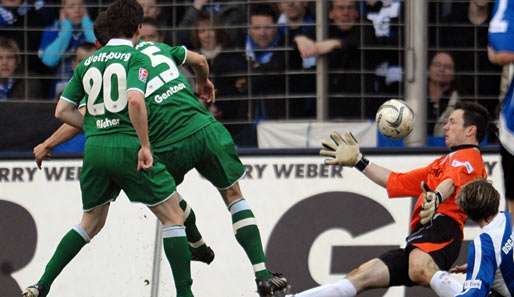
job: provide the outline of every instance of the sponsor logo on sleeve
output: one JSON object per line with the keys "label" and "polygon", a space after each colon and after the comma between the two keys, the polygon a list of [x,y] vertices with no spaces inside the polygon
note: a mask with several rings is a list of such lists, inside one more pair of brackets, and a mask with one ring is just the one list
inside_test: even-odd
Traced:
{"label": "sponsor logo on sleeve", "polygon": [[138,76],[140,81],[145,82],[147,81],[148,75],[148,71],[144,68],[140,68],[139,70],[139,74]]}
{"label": "sponsor logo on sleeve", "polygon": [[470,163],[469,161],[462,162],[457,160],[453,160],[451,164],[451,166],[456,167],[465,167],[466,169],[468,174],[471,174],[474,170],[474,169]]}
{"label": "sponsor logo on sleeve", "polygon": [[464,289],[480,289],[481,287],[482,281],[480,280],[466,280],[464,283]]}

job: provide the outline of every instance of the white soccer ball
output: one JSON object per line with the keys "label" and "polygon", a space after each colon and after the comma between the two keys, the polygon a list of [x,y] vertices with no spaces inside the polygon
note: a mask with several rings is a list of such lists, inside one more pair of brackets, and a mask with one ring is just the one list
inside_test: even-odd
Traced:
{"label": "white soccer ball", "polygon": [[412,131],[414,124],[414,114],[411,108],[407,105],[405,101],[396,99],[390,99],[382,104],[379,108],[376,115],[376,120],[377,126],[381,134],[393,139],[401,139],[407,136]]}

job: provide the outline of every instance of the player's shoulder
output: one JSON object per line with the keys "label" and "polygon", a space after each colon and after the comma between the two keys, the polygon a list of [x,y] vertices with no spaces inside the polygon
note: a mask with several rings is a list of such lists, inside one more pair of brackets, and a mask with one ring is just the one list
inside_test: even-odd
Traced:
{"label": "player's shoulder", "polygon": [[474,147],[470,148],[460,149],[450,154],[450,159],[455,160],[466,160],[474,162],[478,161],[482,162],[482,155],[479,149]]}

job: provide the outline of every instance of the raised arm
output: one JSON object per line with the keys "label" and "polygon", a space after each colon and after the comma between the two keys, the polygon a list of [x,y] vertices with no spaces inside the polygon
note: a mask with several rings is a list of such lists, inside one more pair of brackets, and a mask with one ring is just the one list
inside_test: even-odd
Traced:
{"label": "raised arm", "polygon": [[192,67],[196,77],[196,91],[201,99],[207,102],[207,103],[214,102],[215,98],[215,88],[212,82],[208,79],[209,75],[209,65],[205,56],[189,50],[187,50],[185,64]]}

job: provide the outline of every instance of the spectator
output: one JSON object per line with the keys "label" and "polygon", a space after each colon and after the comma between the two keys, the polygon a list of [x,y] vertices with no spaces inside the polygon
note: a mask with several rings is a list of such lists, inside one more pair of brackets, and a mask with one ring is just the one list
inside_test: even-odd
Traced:
{"label": "spectator", "polygon": [[43,33],[40,46],[39,55],[43,63],[49,67],[55,69],[57,79],[51,92],[50,96],[54,98],[57,93],[56,85],[61,80],[71,77],[72,71],[72,54],[79,45],[85,42],[95,43],[96,39],[93,32],[93,23],[90,18],[82,0],[63,0],[59,20],[56,20],[52,26],[47,27]]}
{"label": "spectator", "polygon": [[[22,52],[37,52],[39,46],[39,42],[41,34],[41,30],[27,30],[27,28],[40,28],[45,27],[52,23],[57,16],[56,9],[50,7],[42,0],[29,1],[15,0],[0,0],[0,36],[14,40]],[[24,65],[28,65],[28,69],[35,72],[47,74],[48,68],[42,63],[37,55],[30,54],[20,57]]]}
{"label": "spectator", "polygon": [[159,19],[161,14],[161,9],[157,4],[156,0],[138,0],[138,2],[143,8],[144,17],[147,18],[152,18],[158,21],[159,23]]}
{"label": "spectator", "polygon": [[[283,99],[285,95],[285,79],[284,75],[285,63],[285,53],[279,49],[283,46],[283,41],[277,29],[277,15],[272,6],[265,4],[256,4],[250,8],[250,26],[246,41],[246,55],[249,65],[249,91],[251,96],[257,100],[250,100],[245,109],[250,118],[255,120],[285,118],[285,103]],[[282,99],[277,99],[271,98],[265,99],[262,97],[277,97]]]}
{"label": "spectator", "polygon": [[159,24],[156,19],[149,17],[145,17],[142,24],[141,28],[139,30],[139,34],[141,35],[138,37],[144,41],[160,42],[163,42],[164,38],[163,34],[162,33],[159,29]]}
{"label": "spectator", "polygon": [[[328,39],[317,42],[303,36],[295,38],[300,52],[303,57],[317,56],[327,54],[329,62],[329,90],[331,97],[329,104],[329,117],[355,117],[357,109],[354,107],[362,106],[360,98],[352,96],[360,95],[361,89],[360,75],[361,63],[360,48],[361,30],[358,25],[359,15],[355,0],[335,0],[330,3],[329,17],[332,22],[329,28],[329,37]],[[342,94],[344,98],[339,98]]]}
{"label": "spectator", "polygon": [[[246,12],[246,6],[241,4],[233,4],[232,1],[226,0],[221,0],[213,1],[213,4],[208,4],[209,0],[193,0],[192,6],[188,8],[178,26],[183,30],[178,31],[177,34],[178,42],[187,46],[191,47],[190,33],[196,21],[198,20],[202,13],[210,15],[220,20],[221,25],[229,27],[246,25],[247,21]],[[239,47],[243,46],[244,34],[243,30],[239,28],[226,29],[228,41],[231,46]]]}
{"label": "spectator", "polygon": [[[71,62],[72,73],[75,68],[84,58],[88,57],[92,54],[93,54],[96,49],[95,44],[91,43],[82,43],[75,49]],[[61,79],[56,85],[56,94],[61,94],[64,89],[64,88],[71,77],[72,76]]]}
{"label": "spectator", "polygon": [[454,109],[455,104],[460,100],[460,97],[456,87],[455,74],[455,63],[451,53],[439,51],[432,58],[429,68],[427,90],[428,99],[427,114],[428,129],[427,134],[439,137],[444,136],[443,128],[449,116]]}
{"label": "spectator", "polygon": [[[296,45],[295,38],[305,37],[311,40],[315,40],[315,20],[308,10],[308,2],[302,1],[282,0],[278,5],[282,14],[280,16],[278,22],[280,32],[285,41],[285,46],[290,49],[288,58],[287,71],[293,70],[294,74],[288,73],[288,88],[289,94],[300,97],[290,101],[289,108],[291,117],[314,117],[316,109],[315,93],[316,87],[315,69],[316,65],[316,57],[308,57],[302,58]],[[310,74],[304,74],[300,72],[310,72]],[[310,98],[305,98],[305,96],[310,96]]]}
{"label": "spectator", "polygon": [[30,98],[35,99],[39,95],[38,80],[26,80],[22,78],[16,78],[19,74],[18,67],[20,65],[19,50],[18,46],[14,40],[0,37],[0,101],[15,99],[23,99]]}
{"label": "spectator", "polygon": [[245,56],[239,53],[229,52],[225,51],[228,45],[228,38],[216,18],[212,18],[209,14],[201,13],[195,23],[191,36],[192,49],[202,54],[206,57],[210,67],[212,78],[217,90],[217,100],[216,105],[211,104],[209,107],[218,118],[229,120],[244,119],[238,111],[239,105],[237,101],[223,99],[240,98],[247,92],[246,86],[247,81],[245,74],[247,67]]}

